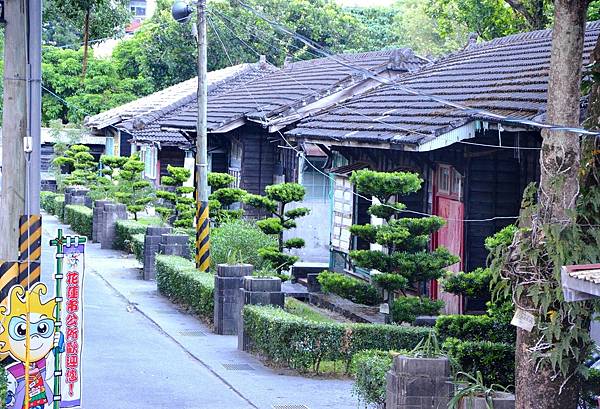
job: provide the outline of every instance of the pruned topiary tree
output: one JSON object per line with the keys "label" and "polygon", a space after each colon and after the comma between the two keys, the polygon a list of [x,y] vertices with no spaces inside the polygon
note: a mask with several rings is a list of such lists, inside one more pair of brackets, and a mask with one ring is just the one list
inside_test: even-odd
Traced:
{"label": "pruned topiary tree", "polygon": [[174,167],[169,165],[167,168],[169,175],[161,178],[162,185],[172,187],[172,190],[157,190],[155,195],[159,198],[164,200],[170,207],[162,206],[155,208],[156,212],[160,215],[164,222],[169,222],[174,215],[174,219],[172,223],[174,227],[192,228],[194,223],[195,207],[195,199],[191,196],[194,191],[194,187],[183,186],[183,183],[187,181],[191,175],[190,171],[181,167]]}
{"label": "pruned topiary tree", "polygon": [[[137,214],[145,210],[155,199],[155,192],[151,182],[143,178],[144,163],[139,158],[137,154],[132,154],[124,163],[116,176],[111,174],[117,181],[117,189],[114,195],[119,202],[126,205],[128,211],[134,214],[134,219],[137,220]],[[113,165],[118,165],[123,161],[119,160],[113,161]]]}
{"label": "pruned topiary tree", "polygon": [[105,155],[101,155],[100,160],[101,169],[100,172],[101,176],[97,178],[96,183],[92,186],[90,186],[90,196],[93,200],[108,199],[115,198],[115,194],[118,189],[118,185],[117,176],[125,164],[130,159],[127,157],[121,157]]}
{"label": "pruned topiary tree", "polygon": [[229,187],[236,178],[226,173],[220,173],[212,172],[208,174],[208,184],[211,188],[212,193],[209,197],[209,202],[210,216],[212,220],[217,226],[227,221],[241,219],[244,213],[243,209],[230,209],[233,204],[242,202],[247,193],[244,189]]}
{"label": "pruned topiary tree", "polygon": [[356,266],[370,270],[377,270],[379,274],[371,274],[372,281],[385,290],[389,296],[387,301],[392,301],[394,292],[399,291],[403,292],[410,287],[415,288],[417,283],[440,278],[443,274],[446,267],[458,262],[459,258],[449,253],[447,249],[439,247],[431,252],[428,248],[431,235],[444,225],[444,220],[436,216],[417,218],[400,217],[400,213],[405,209],[405,205],[394,200],[400,196],[405,196],[420,190],[423,181],[417,174],[406,172],[379,172],[366,169],[353,172],[350,179],[359,194],[376,198],[379,202],[370,206],[368,211],[370,215],[383,219],[385,223],[377,226],[369,224],[351,226],[350,230],[353,235],[373,244],[380,244],[384,250],[355,250],[350,252],[350,257]]}
{"label": "pruned topiary tree", "polygon": [[268,261],[281,277],[281,272],[290,268],[300,258],[284,251],[302,248],[306,244],[302,238],[291,238],[284,241],[284,231],[297,227],[296,220],[310,213],[310,209],[302,207],[286,210],[286,206],[294,202],[300,202],[304,199],[305,189],[302,185],[295,183],[284,183],[265,187],[265,196],[249,194],[244,199],[245,203],[256,208],[264,210],[273,215],[255,223],[264,233],[277,236],[278,242],[277,247],[266,247],[259,250],[260,257]]}
{"label": "pruned topiary tree", "polygon": [[83,145],[71,145],[61,156],[56,157],[52,164],[62,169],[66,168],[71,170],[70,174],[64,177],[62,183],[66,186],[92,186],[98,177],[97,173],[98,165],[94,160],[94,156],[90,154],[90,147]]}

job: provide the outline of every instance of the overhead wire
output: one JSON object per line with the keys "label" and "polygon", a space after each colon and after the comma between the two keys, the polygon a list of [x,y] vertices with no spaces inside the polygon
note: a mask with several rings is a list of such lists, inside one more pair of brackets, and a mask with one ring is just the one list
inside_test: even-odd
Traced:
{"label": "overhead wire", "polygon": [[244,8],[263,20],[276,29],[300,41],[323,56],[331,59],[346,67],[354,69],[375,80],[383,84],[415,96],[419,96],[446,106],[462,111],[466,113],[479,115],[482,118],[488,118],[497,120],[508,123],[512,123],[544,129],[551,131],[561,131],[584,135],[600,136],[600,132],[587,130],[583,128],[543,123],[537,121],[497,114],[493,112],[467,106],[433,95],[423,92],[407,86],[397,81],[390,80],[361,67],[354,66],[349,62],[345,61],[343,57],[337,56],[333,54],[320,45],[300,34],[286,27],[272,18],[257,10],[240,0],[234,0]]}
{"label": "overhead wire", "polygon": [[[284,142],[299,156],[303,157],[304,161],[316,171],[332,181],[335,181],[335,177],[330,174],[324,172],[315,165],[307,158],[305,153],[289,142],[280,130],[277,130],[277,132]],[[494,217],[479,219],[467,219],[445,218],[446,221],[463,222],[489,222],[499,220],[515,220],[520,216],[494,216]],[[211,28],[215,33],[231,65],[235,65],[231,58],[226,46],[211,19],[207,18],[208,21]],[[419,216],[432,217],[440,217],[440,216],[424,212],[415,211],[413,210],[405,209],[401,212],[412,214]],[[260,106],[252,93],[248,88],[244,82],[240,85],[245,89],[246,93],[253,99],[258,109],[262,114],[264,111]],[[368,201],[372,201],[372,199],[358,193],[353,190],[348,190],[355,196]],[[398,210],[395,207],[385,204],[382,205]]]}

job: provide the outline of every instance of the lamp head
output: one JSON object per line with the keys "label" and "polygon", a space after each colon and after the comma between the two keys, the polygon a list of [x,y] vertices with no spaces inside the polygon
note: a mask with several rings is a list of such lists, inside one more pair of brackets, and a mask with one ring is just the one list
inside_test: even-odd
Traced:
{"label": "lamp head", "polygon": [[181,0],[177,0],[173,3],[171,11],[172,16],[177,22],[184,23],[190,20],[192,12],[193,12],[193,8],[191,7],[185,2]]}

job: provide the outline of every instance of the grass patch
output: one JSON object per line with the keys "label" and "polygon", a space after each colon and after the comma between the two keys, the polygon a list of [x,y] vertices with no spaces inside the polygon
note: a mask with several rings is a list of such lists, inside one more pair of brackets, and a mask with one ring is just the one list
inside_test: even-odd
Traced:
{"label": "grass patch", "polygon": [[323,314],[316,309],[307,304],[300,301],[296,299],[291,297],[287,297],[285,301],[285,310],[291,314],[311,321],[320,322],[337,322],[333,319]]}

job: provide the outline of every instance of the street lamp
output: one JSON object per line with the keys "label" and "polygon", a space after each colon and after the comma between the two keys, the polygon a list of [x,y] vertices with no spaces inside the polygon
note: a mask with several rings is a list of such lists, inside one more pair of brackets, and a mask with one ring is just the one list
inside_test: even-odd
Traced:
{"label": "street lamp", "polygon": [[[197,7],[197,28],[198,58],[197,62],[198,70],[198,80],[197,97],[198,105],[196,147],[196,165],[195,169],[196,177],[195,183],[196,189],[196,252],[195,259],[197,268],[201,271],[207,271],[210,265],[209,240],[210,231],[208,197],[208,189],[207,120],[207,37],[206,14],[206,0],[198,0],[193,2]],[[194,9],[182,0],[176,0],[172,7],[172,15],[175,20],[182,23],[188,21]]]}

